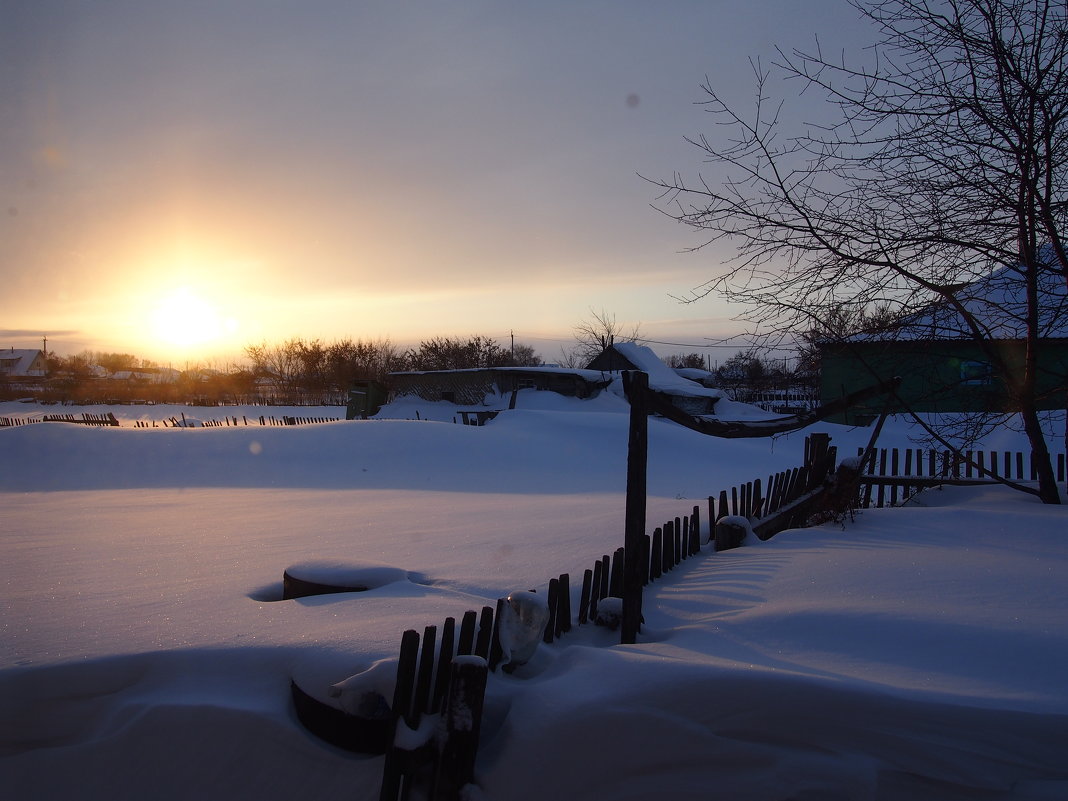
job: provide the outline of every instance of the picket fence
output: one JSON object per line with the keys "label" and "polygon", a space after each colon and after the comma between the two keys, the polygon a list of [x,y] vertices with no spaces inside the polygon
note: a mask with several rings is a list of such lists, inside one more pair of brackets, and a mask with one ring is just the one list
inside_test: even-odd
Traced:
{"label": "picket fence", "polygon": [[47,414],[40,418],[0,417],[0,427],[11,427],[43,422],[63,422],[96,426],[120,426],[119,422],[111,412],[101,414],[84,413],[79,416],[72,414]]}
{"label": "picket fence", "polygon": [[[1016,451],[996,451],[968,450],[961,452],[946,450],[911,448],[873,449],[862,465],[862,487],[858,505],[862,508],[892,506],[898,505],[922,489],[948,484],[977,484],[996,483],[1003,479],[1014,481],[1036,481],[1038,477],[1033,454]],[[1056,481],[1062,484],[1066,478],[1066,453],[1053,454]],[[858,457],[863,457],[863,449],[858,449]]]}

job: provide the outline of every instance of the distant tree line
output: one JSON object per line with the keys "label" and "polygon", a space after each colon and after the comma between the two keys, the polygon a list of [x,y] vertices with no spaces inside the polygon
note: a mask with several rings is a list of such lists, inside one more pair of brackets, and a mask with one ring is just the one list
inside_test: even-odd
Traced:
{"label": "distant tree line", "polygon": [[[137,403],[324,405],[343,404],[354,381],[370,379],[386,383],[391,372],[541,366],[545,363],[532,346],[518,342],[506,347],[487,335],[463,337],[432,337],[404,350],[387,339],[341,339],[330,342],[296,337],[275,343],[264,342],[245,347],[246,364],[217,368],[190,364],[180,371],[128,353],[89,351],[70,356],[48,355],[49,377],[31,386],[0,381],[0,400],[31,395],[45,401],[82,404]],[[814,393],[818,385],[818,362],[813,344],[820,332],[805,337],[795,369],[753,348],[742,350],[710,370],[715,385],[728,390],[735,399],[744,401],[770,390],[807,388]],[[601,311],[589,323],[576,328],[576,344],[561,361],[564,367],[582,368],[608,344],[639,339],[637,326],[626,330],[611,316]],[[699,352],[671,354],[662,360],[672,368],[709,369],[707,357]],[[855,329],[859,321],[851,320],[842,324]]]}
{"label": "distant tree line", "polygon": [[516,343],[506,348],[490,337],[479,335],[467,337],[434,337],[420,342],[418,346],[402,350],[387,339],[368,340],[347,338],[330,342],[315,339],[291,338],[279,343],[263,343],[245,346],[248,364],[218,369],[196,365],[177,370],[131,354],[87,351],[71,356],[48,355],[49,368],[47,378],[15,382],[0,379],[0,401],[31,395],[46,402],[86,404],[107,403],[216,403],[328,405],[344,403],[354,380],[369,379],[386,383],[390,372],[518,366],[541,366],[544,362],[531,345]]}

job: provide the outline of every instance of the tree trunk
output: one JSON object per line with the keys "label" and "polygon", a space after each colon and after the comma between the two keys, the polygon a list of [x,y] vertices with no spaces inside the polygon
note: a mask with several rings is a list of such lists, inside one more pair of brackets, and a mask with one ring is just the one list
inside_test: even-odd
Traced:
{"label": "tree trunk", "polygon": [[1020,412],[1026,434],[1032,449],[1032,462],[1038,478],[1038,494],[1043,503],[1052,504],[1060,504],[1060,497],[1055,474],[1053,469],[1049,450],[1039,420],[1037,411],[1032,404],[1027,404],[1021,407]]}

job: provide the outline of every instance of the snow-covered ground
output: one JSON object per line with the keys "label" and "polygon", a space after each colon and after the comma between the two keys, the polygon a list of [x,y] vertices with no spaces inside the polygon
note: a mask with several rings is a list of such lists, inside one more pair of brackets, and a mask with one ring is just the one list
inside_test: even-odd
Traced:
{"label": "snow-covered ground", "polygon": [[[525,390],[517,407],[482,427],[453,426],[450,406],[400,403],[385,411],[398,418],[289,427],[133,428],[133,421],[170,418],[165,407],[115,407],[119,429],[52,423],[0,429],[0,783],[4,797],[23,799],[377,799],[382,759],[356,756],[325,745],[301,728],[290,705],[289,679],[322,687],[395,659],[402,630],[432,625],[585,566],[621,545],[628,407],[611,393],[586,402]],[[961,488],[927,492],[906,508],[863,511],[852,523],[784,532],[768,542],[689,560],[645,592],[645,625],[637,645],[619,646],[614,632],[579,626],[514,674],[491,676],[477,774],[481,797],[501,801],[532,799],[1066,799],[1068,792],[1068,512],[1009,490]],[[701,504],[710,493],[800,463],[805,431],[766,440],[718,440],[655,419],[650,422],[649,528]],[[280,601],[283,570],[311,560],[393,567],[396,580],[371,591]],[[823,424],[842,454],[854,452],[870,431]],[[261,415],[265,409],[195,409],[201,420]],[[58,408],[0,403],[0,416],[36,416]],[[340,409],[271,410],[274,415],[344,416]],[[890,423],[881,444],[907,445],[904,427]],[[988,447],[1023,449],[1019,437],[1003,432]],[[1062,416],[1049,438],[1058,451],[1064,437]]]}

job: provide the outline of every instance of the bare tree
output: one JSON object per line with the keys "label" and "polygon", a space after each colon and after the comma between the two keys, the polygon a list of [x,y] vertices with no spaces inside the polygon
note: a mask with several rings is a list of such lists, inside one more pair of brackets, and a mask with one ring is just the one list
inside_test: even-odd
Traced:
{"label": "bare tree", "polygon": [[[863,67],[827,56],[818,44],[810,51],[779,52],[771,70],[756,64],[757,96],[752,115],[734,110],[707,80],[705,103],[721,135],[692,140],[722,179],[660,179],[664,212],[706,234],[698,248],[726,239],[737,246],[737,257],[690,298],[717,292],[746,307],[745,319],[783,335],[825,324],[843,309],[864,310],[876,303],[887,304],[900,319],[930,308],[953,317],[959,333],[977,343],[1005,388],[1035,453],[1041,500],[1058,503],[1056,483],[1039,417],[1038,349],[1052,319],[1063,313],[1068,266],[1064,229],[1068,210],[1068,3],[1055,0],[849,0],[876,29],[878,41]],[[808,95],[821,94],[836,117],[829,126],[808,125],[788,136],[781,107],[767,99],[773,76],[795,81]],[[969,300],[966,289],[994,276],[1016,302],[979,311]],[[1023,365],[1012,364],[996,345],[1006,331],[1026,341]]]}
{"label": "bare tree", "polygon": [[591,308],[589,318],[583,320],[574,327],[574,336],[577,343],[569,350],[564,352],[561,360],[566,366],[583,368],[594,358],[615,342],[630,342],[640,339],[640,324],[635,324],[629,329],[617,321],[614,313],[609,313],[602,309],[599,313]]}
{"label": "bare tree", "polygon": [[692,352],[688,354],[677,353],[670,355],[662,360],[669,366],[676,369],[686,368],[707,369],[706,356],[696,352]]}

